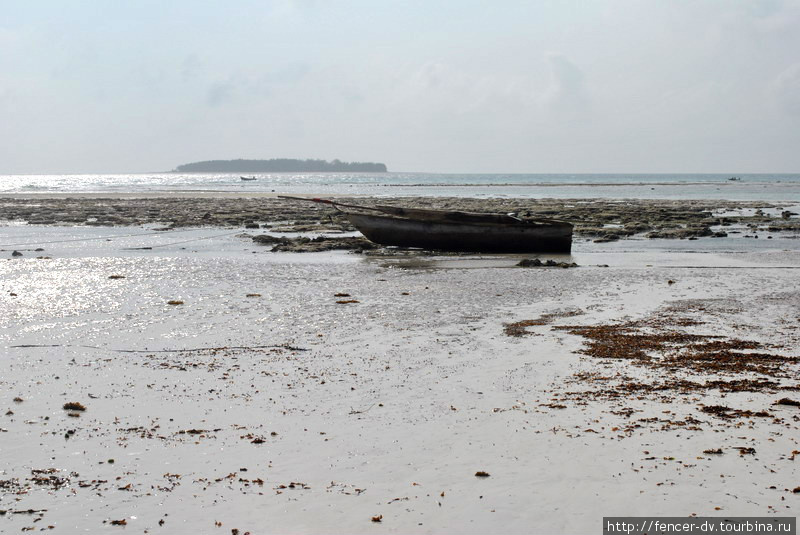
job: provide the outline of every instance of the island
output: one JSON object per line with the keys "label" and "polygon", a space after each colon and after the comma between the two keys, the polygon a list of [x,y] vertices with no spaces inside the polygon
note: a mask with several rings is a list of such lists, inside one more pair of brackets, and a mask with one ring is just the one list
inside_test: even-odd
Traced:
{"label": "island", "polygon": [[330,161],[311,159],[302,160],[298,159],[278,159],[258,160],[237,159],[233,160],[213,160],[189,163],[177,166],[174,172],[195,173],[210,173],[214,172],[227,173],[291,172],[387,172],[387,167],[384,163],[361,162],[343,162],[337,159]]}

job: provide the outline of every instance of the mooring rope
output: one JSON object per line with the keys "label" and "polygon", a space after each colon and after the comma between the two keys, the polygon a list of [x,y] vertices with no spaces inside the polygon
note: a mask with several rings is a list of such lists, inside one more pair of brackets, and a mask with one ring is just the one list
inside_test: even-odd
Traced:
{"label": "mooring rope", "polygon": [[228,236],[241,233],[241,230],[236,230],[238,231],[228,233],[211,236],[202,237],[193,239],[157,245],[148,246],[142,247],[134,247],[124,248],[121,250],[146,250],[161,247],[165,247],[173,245],[177,245],[215,238]]}
{"label": "mooring rope", "polygon": [[[0,244],[0,247],[22,247],[39,245],[86,241],[103,240],[118,238],[136,237],[143,236],[162,235],[165,231],[158,231],[158,232],[105,236],[86,238],[79,238],[58,240],[46,241],[41,241],[29,243]],[[195,228],[193,229],[171,230],[168,232],[188,232],[198,230]]]}

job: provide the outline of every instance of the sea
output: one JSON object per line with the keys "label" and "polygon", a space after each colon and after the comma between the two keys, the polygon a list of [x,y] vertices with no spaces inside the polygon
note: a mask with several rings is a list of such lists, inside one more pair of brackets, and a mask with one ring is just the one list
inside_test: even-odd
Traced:
{"label": "sea", "polygon": [[512,198],[619,199],[710,199],[745,201],[772,201],[795,204],[800,203],[800,174],[466,174],[444,173],[265,173],[245,175],[256,180],[242,180],[240,174],[200,173],[167,173],[96,174],[0,175],[0,194],[139,193],[201,192],[210,193],[261,193],[331,195],[359,195],[389,197],[406,196],[432,196]]}

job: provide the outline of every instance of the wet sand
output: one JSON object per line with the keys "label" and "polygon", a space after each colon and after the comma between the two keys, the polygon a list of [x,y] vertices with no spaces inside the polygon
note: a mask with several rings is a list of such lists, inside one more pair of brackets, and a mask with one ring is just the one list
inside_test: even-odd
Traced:
{"label": "wet sand", "polygon": [[[799,355],[800,293],[796,283],[800,257],[796,247],[716,253],[641,248],[634,239],[600,244],[584,238],[573,257],[578,268],[514,267],[520,258],[506,255],[458,257],[372,257],[344,251],[302,254],[268,251],[231,223],[164,231],[126,227],[9,225],[0,229],[6,243],[49,242],[0,262],[0,342],[3,364],[0,392],[0,532],[18,532],[25,528],[57,532],[240,533],[582,533],[598,531],[603,515],[791,515],[800,505],[798,470],[800,411]],[[746,217],[781,217],[754,215],[759,206],[738,207]],[[64,410],[66,403],[80,403],[86,410]]]}

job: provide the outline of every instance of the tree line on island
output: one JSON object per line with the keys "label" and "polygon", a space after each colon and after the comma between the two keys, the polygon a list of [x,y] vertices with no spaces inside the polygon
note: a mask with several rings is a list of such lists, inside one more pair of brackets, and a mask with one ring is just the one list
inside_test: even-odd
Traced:
{"label": "tree line on island", "polygon": [[209,172],[232,173],[277,172],[387,172],[387,167],[384,163],[361,162],[343,162],[337,159],[330,161],[315,159],[278,159],[258,160],[237,159],[233,160],[215,160],[196,162],[176,166],[175,172]]}

